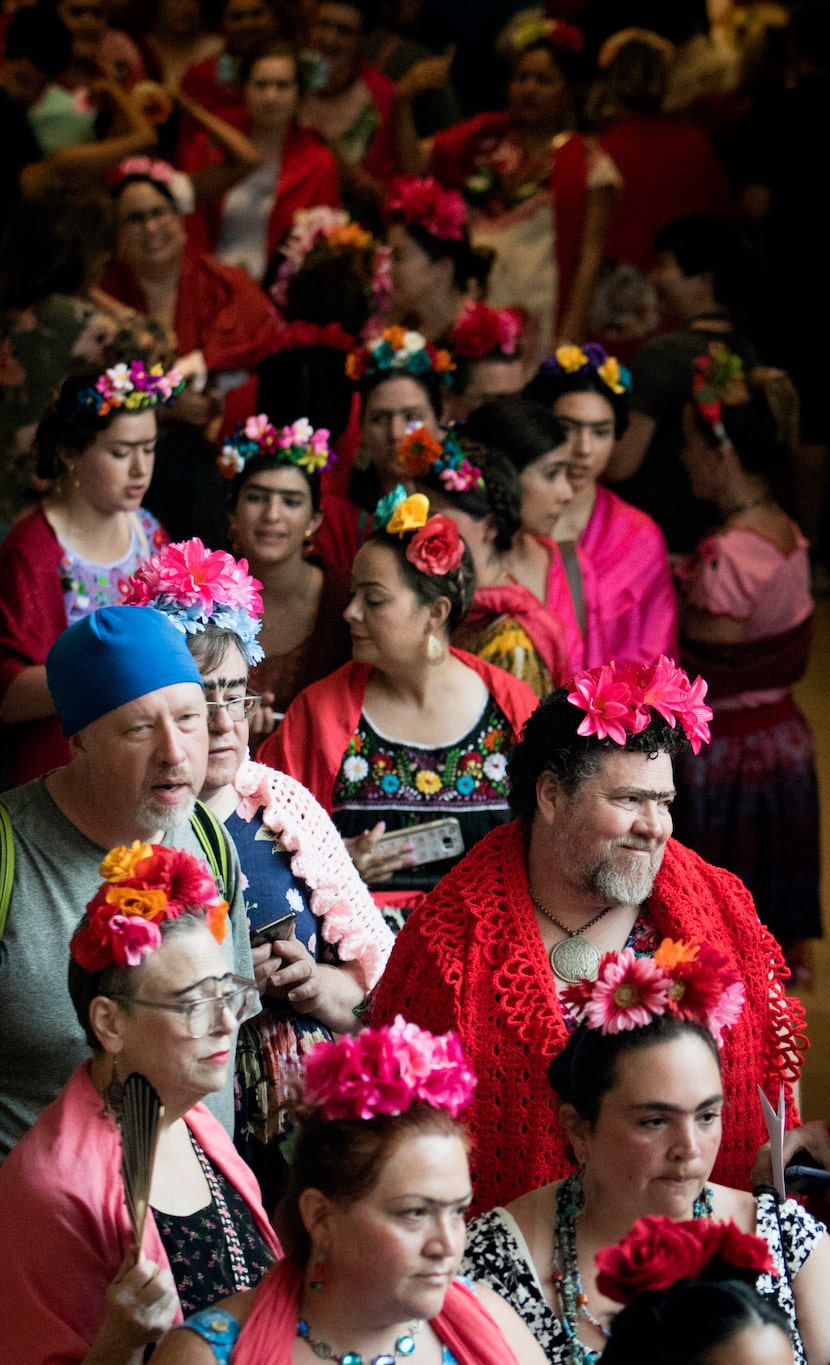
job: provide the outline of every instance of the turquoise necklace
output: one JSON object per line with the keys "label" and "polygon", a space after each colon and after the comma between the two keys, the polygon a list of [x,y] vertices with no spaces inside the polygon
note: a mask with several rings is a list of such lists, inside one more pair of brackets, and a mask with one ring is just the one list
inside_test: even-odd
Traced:
{"label": "turquoise necklace", "polygon": [[398,1359],[410,1357],[414,1354],[416,1347],[415,1335],[423,1326],[423,1321],[419,1320],[410,1324],[409,1330],[400,1336],[395,1343],[393,1353],[376,1355],[371,1362],[367,1361],[357,1352],[349,1351],[340,1356],[336,1355],[334,1349],[329,1343],[312,1337],[309,1323],[302,1318],[297,1321],[297,1337],[303,1340],[318,1358],[332,1362],[336,1365],[394,1365]]}
{"label": "turquoise necklace", "polygon": [[[583,1344],[579,1335],[579,1322],[582,1317],[607,1339],[610,1333],[590,1311],[580,1275],[576,1244],[576,1221],[586,1202],[581,1174],[574,1173],[562,1182],[556,1194],[556,1226],[554,1239],[552,1280],[559,1304],[558,1316],[569,1347],[572,1365],[598,1365],[603,1352],[591,1350]],[[693,1218],[711,1218],[713,1210],[711,1187],[705,1186],[693,1205]]]}

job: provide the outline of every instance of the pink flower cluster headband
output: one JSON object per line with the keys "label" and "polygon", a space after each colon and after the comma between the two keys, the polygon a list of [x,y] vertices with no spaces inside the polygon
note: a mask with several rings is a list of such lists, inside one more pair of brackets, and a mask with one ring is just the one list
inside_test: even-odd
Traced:
{"label": "pink flower cluster headband", "polygon": [[424,494],[418,493],[407,496],[404,485],[398,485],[378,503],[373,520],[373,528],[383,527],[388,534],[401,537],[410,532],[415,532],[406,548],[406,559],[419,571],[429,576],[443,576],[458,569],[463,561],[465,544],[454,521],[441,513],[430,516],[430,501]]}
{"label": "pink flower cluster headband", "polygon": [[450,345],[454,354],[474,362],[490,357],[512,358],[517,356],[519,345],[524,328],[524,318],[521,312],[514,308],[495,309],[484,303],[468,301],[463,307],[458,320],[450,333]]}
{"label": "pink flower cluster headband", "polygon": [[228,904],[218,895],[215,882],[204,862],[183,850],[135,841],[130,848],[119,846],[109,852],[99,867],[104,882],[86,909],[84,920],[70,942],[70,952],[75,961],[87,972],[97,972],[112,966],[133,967],[162,943],[160,923],[197,910],[205,909],[207,927],[219,943],[223,942],[227,927]]}
{"label": "pink flower cluster headband", "polygon": [[119,164],[109,177],[111,186],[116,187],[132,176],[145,178],[163,185],[171,190],[178,173],[168,161],[143,155],[139,155],[125,159]]}
{"label": "pink flower cluster headband", "polygon": [[282,463],[297,466],[309,475],[324,472],[337,458],[329,446],[330,433],[328,429],[313,429],[307,418],[302,417],[292,424],[279,428],[274,427],[265,414],[259,414],[237,424],[234,433],[225,439],[221,453],[217,459],[217,466],[226,478],[231,479],[242,473],[250,460],[262,456],[277,456]]}
{"label": "pink flower cluster headband", "polygon": [[263,603],[260,591],[262,584],[248,573],[247,559],[237,560],[227,552],[207,550],[200,538],[171,544],[142,563],[132,576],[119,584],[124,604],[152,608],[161,611],[185,634],[200,634],[209,624],[231,631],[239,638],[247,664],[252,666],[264,659],[264,652],[256,637],[260,631]]}
{"label": "pink flower cluster headband", "polygon": [[123,409],[127,413],[135,413],[170,403],[185,388],[185,379],[176,367],[166,373],[160,364],[147,369],[141,360],[117,364],[104,372],[93,385],[80,391],[78,395],[78,402],[81,407],[93,409],[98,416],[104,416],[111,411]]}
{"label": "pink flower cluster headband", "polygon": [[708,684],[699,676],[691,684],[686,673],[662,654],[652,666],[612,663],[575,674],[567,698],[568,702],[587,713],[577,729],[579,735],[610,739],[624,747],[629,736],[645,730],[657,712],[673,729],[678,720],[695,754],[699,753],[702,743],[711,739],[708,723],[714,713],[704,701]]}
{"label": "pink flower cluster headband", "polygon": [[667,1014],[700,1023],[707,1027],[720,1048],[724,1029],[733,1025],[740,1016],[745,996],[744,984],[725,957],[707,944],[678,941],[665,938],[652,958],[638,956],[629,948],[603,955],[596,979],[583,979],[566,987],[562,993],[563,1001],[572,1008],[579,1022],[606,1035],[648,1026],[654,1018]]}
{"label": "pink flower cluster headband", "polygon": [[397,1116],[418,1102],[449,1112],[454,1119],[470,1104],[476,1083],[475,1075],[465,1062],[461,1041],[452,1031],[438,1037],[397,1016],[391,1025],[376,1029],[367,1028],[355,1036],[345,1036],[334,1042],[319,1042],[305,1056],[303,1102],[321,1110],[326,1121],[369,1120],[381,1115]]}
{"label": "pink flower cluster headband", "polygon": [[467,208],[460,192],[445,189],[434,177],[399,176],[393,182],[384,208],[388,221],[419,226],[438,239],[459,241],[463,239],[467,215]]}

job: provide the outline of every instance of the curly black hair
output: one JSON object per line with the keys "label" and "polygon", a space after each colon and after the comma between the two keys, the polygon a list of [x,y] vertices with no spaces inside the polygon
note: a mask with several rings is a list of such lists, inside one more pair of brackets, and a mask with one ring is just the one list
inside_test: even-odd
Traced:
{"label": "curly black hair", "polygon": [[521,523],[521,487],[515,470],[509,460],[500,452],[468,438],[462,434],[456,434],[456,444],[470,464],[481,469],[485,488],[474,487],[463,491],[454,491],[446,487],[435,468],[415,479],[416,488],[435,500],[439,511],[441,503],[456,508],[476,521],[483,521],[491,517],[496,530],[494,545],[497,552],[504,553],[510,550],[513,539]]}

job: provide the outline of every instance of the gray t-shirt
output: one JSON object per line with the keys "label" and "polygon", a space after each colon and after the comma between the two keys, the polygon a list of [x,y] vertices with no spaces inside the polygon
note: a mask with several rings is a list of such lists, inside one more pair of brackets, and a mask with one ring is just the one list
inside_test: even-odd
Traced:
{"label": "gray t-shirt", "polygon": [[[100,863],[108,850],[87,839],[62,813],[49,794],[41,777],[0,797],[9,814],[14,834],[14,879],[0,961],[0,1161],[57,1094],[89,1051],[69,996],[67,978],[70,939],[86,907],[101,884]],[[254,975],[236,851],[228,840],[231,885],[224,890],[230,906],[229,931],[222,946],[229,970],[248,977]],[[224,1088],[204,1101],[231,1135],[233,1131],[233,1069]],[[162,842],[204,858],[203,849],[189,824],[164,836]]]}

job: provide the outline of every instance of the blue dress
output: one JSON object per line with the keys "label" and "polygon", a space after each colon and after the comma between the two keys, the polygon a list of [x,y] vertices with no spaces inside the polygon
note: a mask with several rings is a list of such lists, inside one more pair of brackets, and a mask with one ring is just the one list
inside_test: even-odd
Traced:
{"label": "blue dress", "polygon": [[[194,1315],[185,1322],[179,1330],[185,1329],[193,1331],[211,1345],[218,1365],[231,1365],[233,1349],[241,1331],[240,1324],[226,1311],[219,1309],[208,1309]],[[445,1345],[442,1355],[442,1365],[457,1365],[456,1359]]]}

